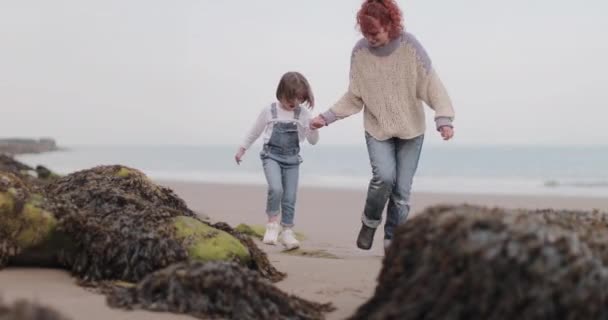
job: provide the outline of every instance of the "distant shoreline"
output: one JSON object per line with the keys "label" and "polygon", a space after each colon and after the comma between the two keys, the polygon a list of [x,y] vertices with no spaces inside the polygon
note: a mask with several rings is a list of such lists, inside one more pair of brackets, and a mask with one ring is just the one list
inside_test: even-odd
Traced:
{"label": "distant shoreline", "polygon": [[41,138],[37,139],[25,138],[0,138],[0,154],[16,155],[23,154],[35,154],[54,151],[58,151],[63,150],[63,148],[59,148],[55,140],[51,138]]}

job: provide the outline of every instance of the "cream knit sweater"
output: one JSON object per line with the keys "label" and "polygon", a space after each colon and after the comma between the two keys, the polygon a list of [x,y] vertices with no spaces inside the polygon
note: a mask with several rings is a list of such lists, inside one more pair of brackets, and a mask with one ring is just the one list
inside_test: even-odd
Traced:
{"label": "cream knit sweater", "polygon": [[366,39],[361,39],[352,50],[349,88],[345,95],[332,107],[321,115],[328,124],[364,110],[364,128],[370,135],[379,140],[395,137],[406,139],[417,137],[425,132],[425,118],[422,101],[435,111],[435,119],[438,130],[441,126],[452,126],[454,111],[448,94],[435,71],[426,52],[414,36],[404,32],[400,37],[379,48],[370,47]]}

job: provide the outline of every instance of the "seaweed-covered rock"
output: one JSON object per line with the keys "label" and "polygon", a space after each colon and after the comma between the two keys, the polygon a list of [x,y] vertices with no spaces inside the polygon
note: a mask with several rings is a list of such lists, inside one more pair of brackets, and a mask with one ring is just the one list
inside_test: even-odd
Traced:
{"label": "seaweed-covered rock", "polygon": [[465,206],[433,206],[399,227],[385,257],[374,296],[360,308],[351,319],[589,319],[608,319],[608,231],[608,215],[598,212],[540,210],[536,211],[493,209]]}
{"label": "seaweed-covered rock", "polygon": [[176,230],[173,219],[182,216],[195,218],[194,213],[188,208],[183,200],[178,197],[169,189],[158,186],[150,181],[144,174],[137,170],[121,166],[101,166],[87,170],[79,171],[51,182],[47,187],[47,195],[53,198],[59,209],[60,228],[74,240],[76,248],[71,268],[74,273],[86,281],[113,279],[129,281],[138,281],[149,273],[188,258],[188,252],[179,239],[175,238]]}
{"label": "seaweed-covered rock", "polygon": [[[121,280],[135,282],[152,272],[163,268],[173,263],[189,260],[208,261],[233,261],[258,271],[260,275],[273,281],[279,281],[286,276],[271,265],[265,253],[261,251],[249,237],[234,230],[225,223],[210,224],[202,220],[186,206],[185,202],[169,189],[156,185],[138,170],[122,166],[101,166],[49,180],[47,184],[34,186],[29,178],[23,179],[15,174],[0,172],[0,237],[0,268],[8,262],[12,265],[64,267],[69,269],[85,284],[102,283],[106,280]],[[39,175],[45,176],[44,169],[38,167]],[[14,162],[14,168],[20,168],[20,163]]]}
{"label": "seaweed-covered rock", "polygon": [[150,205],[155,205],[168,212],[164,215],[176,215],[194,216],[193,212],[188,208],[184,201],[175,194],[171,189],[156,185],[144,174],[139,170],[118,165],[111,166],[100,166],[76,172],[55,181],[46,188],[49,194],[59,196],[73,204],[79,209],[90,209],[92,214],[105,217],[128,210],[143,208]]}
{"label": "seaweed-covered rock", "polygon": [[5,265],[11,256],[15,256],[25,250],[38,246],[47,241],[48,241],[57,228],[57,219],[48,209],[43,196],[32,192],[28,186],[15,174],[0,171],[0,222],[0,266]]}
{"label": "seaweed-covered rock", "polygon": [[6,305],[0,301],[0,319],[5,320],[65,320],[69,319],[53,309],[23,300],[19,300],[11,305]]}
{"label": "seaweed-covered rock", "polygon": [[251,257],[249,265],[249,268],[258,271],[261,276],[270,280],[273,282],[277,282],[283,280],[286,276],[286,274],[277,270],[270,262],[265,252],[258,248],[252,239],[248,234],[238,231],[227,224],[222,222],[219,222],[212,225],[215,228],[225,231],[238,239],[247,247]]}
{"label": "seaweed-covered rock", "polygon": [[49,180],[55,179],[59,176],[44,166],[38,165],[35,169],[25,164],[20,162],[8,155],[0,154],[0,171],[9,172],[17,176],[32,187],[36,187],[44,185]]}
{"label": "seaweed-covered rock", "polygon": [[230,319],[248,320],[263,319],[324,319],[324,313],[333,310],[332,304],[322,304],[311,302],[283,292],[275,287],[267,280],[260,277],[258,273],[230,262],[213,262],[207,263],[193,262],[176,264],[147,276],[133,288],[117,289],[108,296],[108,304],[113,307],[124,308],[142,308],[154,311],[166,311],[178,313],[184,313],[203,318],[220,316]]}
{"label": "seaweed-covered rock", "polygon": [[35,169],[38,178],[44,180],[55,179],[60,177],[59,175],[53,172],[49,169],[41,165],[37,165]]}
{"label": "seaweed-covered rock", "polygon": [[[60,228],[74,240],[76,247],[71,270],[85,281],[94,281],[115,279],[134,282],[139,280],[149,273],[187,259],[204,261],[219,260],[235,261],[254,268],[264,264],[265,256],[252,241],[240,236],[229,227],[221,229],[200,220],[172,190],[156,185],[138,170],[122,166],[100,166],[92,169],[80,171],[58,179],[50,183],[47,188],[47,195],[54,199],[57,214],[60,219]],[[270,273],[260,273],[276,280],[280,273],[270,266]]]}
{"label": "seaweed-covered rock", "polygon": [[16,160],[12,157],[4,154],[0,154],[0,171],[10,172],[16,175],[27,174],[26,172],[34,170],[31,167]]}

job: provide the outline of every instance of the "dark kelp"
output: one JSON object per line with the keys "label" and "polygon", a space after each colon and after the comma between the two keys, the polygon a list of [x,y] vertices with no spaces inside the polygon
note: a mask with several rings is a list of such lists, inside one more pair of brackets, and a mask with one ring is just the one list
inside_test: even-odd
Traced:
{"label": "dark kelp", "polygon": [[439,206],[430,208],[400,226],[385,257],[374,296],[357,310],[352,319],[499,319],[608,319],[608,244],[608,215],[596,211],[592,212],[543,210],[535,211],[494,209],[465,206]]}
{"label": "dark kelp", "polygon": [[60,229],[73,239],[76,247],[71,268],[74,273],[86,281],[94,281],[112,279],[136,282],[148,274],[176,262],[187,260],[191,255],[201,259],[210,258],[207,254],[223,254],[222,248],[213,245],[229,243],[236,253],[232,255],[223,255],[222,259],[239,260],[243,263],[248,263],[248,251],[237,240],[218,230],[213,229],[199,220],[183,201],[169,189],[156,185],[138,170],[122,166],[99,166],[91,169],[80,171],[58,179],[47,186],[47,195],[61,208],[56,210],[60,221]]}
{"label": "dark kelp", "polygon": [[[114,305],[134,307],[138,304],[145,308],[156,308],[142,300],[136,304],[134,299],[149,299],[155,293],[161,300],[167,298],[165,311],[182,312],[204,316],[221,314],[239,319],[321,319],[332,307],[328,304],[318,304],[287,295],[273,286],[271,282],[283,279],[285,274],[276,270],[270,263],[265,253],[258,248],[250,237],[221,222],[212,225],[200,219],[169,189],[157,186],[138,170],[122,166],[101,166],[55,179],[44,185],[42,195],[32,192],[28,180],[23,181],[13,174],[7,173],[0,175],[0,203],[1,213],[18,222],[24,210],[34,204],[54,218],[53,230],[64,236],[62,246],[34,246],[35,251],[15,240],[17,250],[0,246],[0,261],[21,265],[42,266],[39,254],[60,251],[60,258],[54,257],[56,265],[72,270],[81,285],[105,294],[113,292]],[[220,281],[209,280],[211,285],[202,293],[188,284],[201,274]],[[209,302],[208,309],[200,309],[205,302],[191,300],[197,296],[228,297],[228,299]],[[11,231],[8,226],[29,224],[12,223],[0,225],[0,233],[15,235],[28,228],[20,227]],[[170,305],[178,300],[190,301],[189,309],[173,309]],[[247,288],[249,296],[236,293],[226,296],[226,288]],[[203,267],[203,261],[214,261],[217,257],[225,263],[209,262],[209,267]],[[162,291],[148,292],[151,283],[158,283],[157,289]],[[183,283],[180,279],[184,272],[192,278]],[[224,304],[231,304],[235,307],[229,311],[222,309]],[[31,223],[40,229],[43,224]]]}
{"label": "dark kelp", "polygon": [[68,320],[69,318],[65,317],[53,309],[23,300],[19,300],[11,305],[6,305],[0,299],[0,319],[5,320]]}
{"label": "dark kelp", "polygon": [[[234,260],[260,272],[263,276],[277,282],[285,276],[271,265],[266,256],[251,239],[234,230],[224,222],[212,225],[198,218],[172,190],[153,184],[141,171],[123,166],[103,166],[81,171],[47,182],[42,189],[34,186],[36,177],[23,177],[23,171],[31,168],[7,156],[2,162],[4,167],[16,173],[3,173],[0,188],[0,213],[8,223],[1,224],[0,266],[6,265],[9,255],[13,257],[11,263],[15,265],[62,266],[70,269],[84,281],[113,280],[137,281],[150,272],[165,267],[171,263],[191,259],[203,261]],[[42,223],[27,223],[23,217],[31,217],[30,211],[42,205],[39,212],[47,216],[53,232],[48,236],[54,241],[23,251],[25,245],[17,246],[18,231],[41,243],[34,236],[42,233],[28,230],[21,231],[23,225],[32,225],[41,230]],[[31,189],[41,193],[34,193]]]}
{"label": "dark kelp", "polygon": [[202,318],[213,317],[220,317],[243,320],[288,319],[294,320],[303,319],[324,319],[324,313],[334,310],[331,304],[321,304],[305,300],[285,293],[278,289],[269,281],[261,277],[258,273],[231,262],[191,262],[175,264],[147,276],[133,288],[117,288],[108,295],[108,304],[113,307],[130,309],[135,308],[142,308],[154,311],[165,311],[177,313],[183,313]]}

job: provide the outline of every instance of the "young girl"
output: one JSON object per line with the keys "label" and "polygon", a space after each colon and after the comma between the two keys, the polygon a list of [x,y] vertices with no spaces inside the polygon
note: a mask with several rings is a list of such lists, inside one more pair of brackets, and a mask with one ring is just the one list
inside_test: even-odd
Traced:
{"label": "young girl", "polygon": [[[288,72],[282,76],[276,91],[277,101],[264,108],[246,137],[235,156],[238,165],[247,149],[263,134],[264,145],[260,154],[268,186],[268,191],[266,212],[268,217],[263,243],[275,245],[279,241],[289,250],[299,248],[299,243],[293,232],[296,196],[298,186],[299,166],[302,160],[299,154],[300,150],[300,144],[305,138],[312,145],[316,144],[319,139],[318,131],[310,128],[311,113],[308,109],[300,106],[304,101],[311,110],[314,106],[314,97],[307,79],[301,74],[297,72]],[[281,222],[279,227],[278,218],[281,212]]]}

